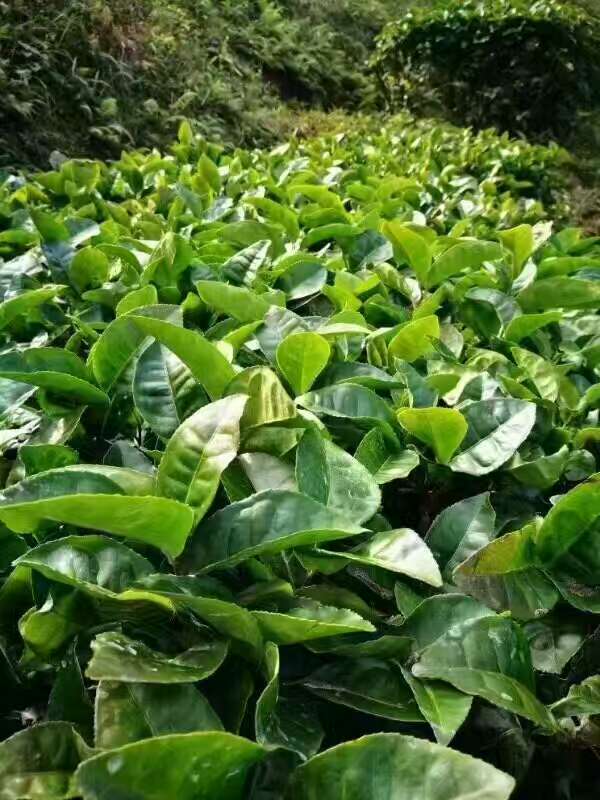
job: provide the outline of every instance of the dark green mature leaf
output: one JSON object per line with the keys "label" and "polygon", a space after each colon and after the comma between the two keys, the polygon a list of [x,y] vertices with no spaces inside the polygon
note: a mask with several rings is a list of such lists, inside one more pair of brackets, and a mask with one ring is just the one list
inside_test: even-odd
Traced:
{"label": "dark green mature leaf", "polygon": [[509,619],[497,617],[482,617],[454,625],[421,653],[419,660],[413,668],[413,674],[418,677],[446,680],[462,692],[481,696],[494,704],[532,720],[537,724],[552,731],[556,726],[554,720],[533,692],[533,672],[528,643],[518,626]]}
{"label": "dark green mature leaf", "polygon": [[156,800],[167,797],[177,797],[184,800],[211,800],[217,796],[225,800],[244,800],[244,788],[249,769],[264,757],[265,751],[259,745],[225,732],[201,732],[156,737],[104,752],[86,761],[77,772],[76,781],[86,800],[108,800],[120,796],[125,797],[134,796],[140,800]]}
{"label": "dark green mature leaf", "polygon": [[314,708],[304,699],[284,697],[280,692],[280,666],[278,649],[273,643],[268,643],[265,650],[265,666],[268,682],[256,704],[255,725],[257,742],[266,747],[280,747],[291,750],[305,760],[317,753],[323,739],[324,733]]}
{"label": "dark green mature leaf", "polygon": [[347,800],[361,800],[366,797],[376,800],[409,797],[413,800],[468,800],[476,797],[482,800],[508,800],[515,785],[513,778],[480,760],[447,748],[408,736],[382,733],[364,737],[358,740],[340,745],[322,753],[297,770],[287,797],[297,800],[320,800],[335,784],[337,792]]}
{"label": "dark green mature leaf", "polygon": [[184,363],[166,348],[158,342],[153,342],[140,356],[136,365],[133,381],[133,396],[137,410],[153,431],[167,439],[184,420],[206,402],[206,395]]}
{"label": "dark green mature leaf", "polygon": [[33,348],[22,352],[14,351],[0,354],[0,377],[30,384],[41,388],[79,403],[103,405],[107,405],[109,400],[106,394],[94,385],[84,363],[73,353],[56,348]]}
{"label": "dark green mature leaf", "polygon": [[363,657],[352,660],[337,660],[324,666],[303,681],[303,686],[311,692],[328,701],[346,706],[376,716],[399,721],[418,722],[424,721],[412,693],[404,678],[400,666],[393,661],[386,661],[374,658]]}
{"label": "dark green mature leaf", "polygon": [[234,376],[234,371],[229,362],[219,349],[198,332],[182,328],[167,321],[139,315],[134,312],[128,315],[125,319],[146,336],[151,336],[174,353],[189,369],[194,378],[205,388],[211,399],[219,399]]}
{"label": "dark green mature leaf", "polygon": [[379,428],[372,428],[361,441],[355,453],[355,458],[369,470],[378,484],[385,484],[394,480],[406,478],[420,463],[419,455],[413,450],[407,449],[403,450],[398,447],[393,447]]}
{"label": "dark green mature leaf", "polygon": [[406,575],[411,578],[422,581],[437,588],[442,585],[442,578],[437,563],[423,539],[414,531],[407,528],[380,532],[354,549],[343,552],[343,557],[348,560],[384,569]]}
{"label": "dark green mature leaf", "polygon": [[283,490],[261,492],[221,510],[201,525],[190,541],[181,560],[182,569],[198,572],[234,565],[253,556],[274,554],[290,548],[350,537],[362,532],[362,528],[337,511],[330,509],[302,494]]}
{"label": "dark green mature leaf", "polygon": [[438,515],[427,532],[426,541],[438,563],[443,569],[443,574],[450,580],[455,568],[491,540],[494,534],[495,514],[490,502],[489,492],[459,502],[447,508]]}
{"label": "dark green mature leaf", "polygon": [[473,698],[442,682],[430,681],[421,681],[414,677],[409,670],[403,668],[403,676],[413,692],[420,711],[431,726],[438,744],[448,745],[464,722],[472,706]]}
{"label": "dark green mature leaf", "polygon": [[82,588],[100,598],[124,591],[134,583],[153,571],[152,564],[146,559],[122,544],[107,537],[99,536],[72,536],[45,543],[31,549],[17,560],[18,565],[36,570],[50,580],[59,582],[78,588]]}
{"label": "dark green mature leaf", "polygon": [[407,617],[399,632],[401,636],[411,637],[415,642],[416,650],[423,650],[433,644],[451,628],[476,619],[495,616],[494,612],[473,598],[466,595],[456,594],[443,594],[424,599]]}
{"label": "dark green mature leaf", "polygon": [[375,514],[381,502],[381,493],[373,476],[358,460],[330,441],[325,439],[314,429],[309,429],[304,434],[297,448],[296,463],[296,479],[299,491],[315,499],[332,509],[338,511],[357,524],[363,524]]}
{"label": "dark green mature leaf", "polygon": [[471,403],[461,408],[468,425],[468,430],[460,451],[448,465],[454,471],[478,476],[487,474],[500,467],[509,459],[530,434],[536,419],[536,407],[532,403],[511,399],[491,399]]}
{"label": "dark green mature leaf", "polygon": [[297,398],[297,404],[315,413],[335,417],[350,419],[360,423],[367,423],[369,427],[382,423],[392,424],[394,420],[392,412],[387,403],[371,390],[362,386],[351,384],[339,384],[310,392]]}
{"label": "dark green mature leaf", "polygon": [[600,714],[600,676],[595,675],[588,678],[581,683],[570,687],[569,691],[566,697],[553,704],[551,708],[554,714],[560,717],[571,716],[579,716]]}
{"label": "dark green mature leaf", "polygon": [[171,657],[151,649],[142,642],[133,640],[121,634],[115,633],[103,633],[98,635],[92,643],[93,654],[86,671],[86,676],[94,680],[133,683],[168,684],[191,683],[204,679],[216,671],[223,662],[227,653],[227,646],[224,642],[216,640],[194,646],[177,656]]}
{"label": "dark green mature leaf", "polygon": [[191,684],[147,683],[121,683],[110,681],[101,681],[96,690],[95,719],[95,746],[104,749],[110,749],[153,737],[179,733],[190,733],[198,731],[219,731],[223,729],[219,719],[204,696]]}
{"label": "dark green mature leaf", "polygon": [[0,744],[0,791],[7,800],[64,800],[77,797],[78,793],[74,779],[74,773],[79,763],[87,759],[93,753],[72,726],[64,722],[49,722],[21,731]]}
{"label": "dark green mature leaf", "polygon": [[187,576],[152,574],[140,578],[136,585],[144,594],[145,599],[158,601],[162,599],[177,609],[189,610],[201,620],[212,626],[218,633],[231,638],[232,642],[242,654],[255,662],[261,659],[263,642],[258,625],[250,612],[233,601],[233,597],[219,584],[215,585],[210,579]]}
{"label": "dark green mature leaf", "polygon": [[[308,798],[506,800],[513,783],[489,767],[424,740],[452,741],[515,774],[521,795],[578,800],[593,786],[598,728],[594,698],[600,604],[600,519],[596,499],[600,389],[599,238],[551,222],[553,210],[574,211],[564,200],[563,150],[411,118],[337,120],[326,136],[294,136],[270,150],[226,149],[203,138],[214,122],[209,113],[197,133],[183,121],[176,144],[160,152],[160,122],[200,106],[188,91],[169,110],[142,102],[145,124],[132,127],[119,97],[92,102],[117,62],[102,55],[108,30],[140,33],[136,9],[117,9],[85,59],[72,44],[95,42],[99,20],[68,5],[59,16],[34,4],[6,4],[8,40],[8,113],[23,118],[44,108],[44,84],[61,52],[98,142],[120,150],[119,139],[145,134],[156,142],[108,163],[51,156],[51,172],[0,171],[0,674],[4,691],[0,716],[5,736],[40,719],[65,722],[107,753],[82,752],[70,727],[47,742],[41,725],[23,733],[22,760],[7,757],[0,797],[37,800],[302,800]],[[191,53],[187,81],[205,73],[193,60],[204,56],[252,94],[255,44],[271,54],[271,73],[284,49],[292,54],[283,72],[314,95],[326,63],[332,104],[341,73],[333,57],[340,42],[352,42],[355,63],[393,3],[335,4],[336,36],[322,44],[326,4],[309,3],[298,31],[319,58],[306,58],[288,41],[298,3],[204,3],[201,10],[153,15],[150,73],[177,51]],[[429,54],[451,63],[450,26],[476,23],[518,32],[542,24],[573,33],[586,17],[551,0],[512,15],[514,0],[495,0],[481,16],[480,0],[453,0],[437,10],[414,8],[397,23],[416,44],[432,19],[447,27]],[[375,730],[411,730],[422,739],[380,736],[347,742]],[[585,47],[573,61],[572,77],[587,73]],[[511,48],[524,58],[558,49],[522,47]],[[244,21],[244,37],[232,35],[232,17]],[[204,47],[200,30],[228,48]],[[61,47],[42,47],[33,28]],[[180,96],[162,77],[158,89]],[[38,99],[27,102],[32,75]],[[544,673],[534,694],[533,668]],[[71,777],[81,759],[79,788]]]}

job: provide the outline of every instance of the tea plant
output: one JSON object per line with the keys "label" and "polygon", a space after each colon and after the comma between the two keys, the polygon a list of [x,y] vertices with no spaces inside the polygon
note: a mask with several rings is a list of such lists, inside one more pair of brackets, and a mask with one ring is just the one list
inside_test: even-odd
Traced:
{"label": "tea plant", "polygon": [[66,160],[54,171],[5,181],[1,196],[0,401],[1,405],[0,592],[2,692],[0,794],[6,798],[305,800],[326,797],[506,800],[509,796],[592,797],[600,710],[596,627],[600,604],[599,523],[600,243],[575,229],[552,227],[540,198],[552,189],[547,168],[561,159],[561,151],[443,128],[408,131],[400,120],[385,129],[280,146],[270,152],[223,152],[183,126],[171,152],[129,152],[115,164]]}

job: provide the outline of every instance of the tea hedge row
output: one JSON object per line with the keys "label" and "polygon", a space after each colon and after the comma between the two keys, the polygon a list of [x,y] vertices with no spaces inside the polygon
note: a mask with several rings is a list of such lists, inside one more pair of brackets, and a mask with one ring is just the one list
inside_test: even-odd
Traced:
{"label": "tea hedge row", "polygon": [[[270,153],[223,153],[183,127],[171,154],[128,153],[118,163],[64,162],[58,170],[3,186],[0,281],[2,490],[0,494],[0,615],[3,677],[0,793],[9,798],[222,798],[226,800],[343,797],[503,800],[535,790],[557,798],[565,785],[583,799],[597,767],[599,562],[600,242],[572,228],[552,228],[538,200],[529,200],[513,158],[531,156],[530,177],[561,154],[481,134],[395,128],[280,147]],[[449,161],[421,160],[436,145]]]}

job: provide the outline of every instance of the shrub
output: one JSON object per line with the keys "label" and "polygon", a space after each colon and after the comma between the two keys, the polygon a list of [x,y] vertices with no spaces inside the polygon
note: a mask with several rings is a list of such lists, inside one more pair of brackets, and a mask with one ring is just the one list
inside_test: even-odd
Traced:
{"label": "shrub", "polygon": [[391,800],[509,800],[594,798],[597,782],[599,691],[597,626],[600,609],[600,438],[600,241],[571,228],[555,231],[503,162],[557,157],[557,148],[534,148],[487,132],[479,135],[424,123],[414,128],[405,116],[388,125],[282,144],[270,151],[224,151],[183,126],[170,151],[127,151],[117,163],[65,160],[50,172],[7,179],[0,188],[0,499],[0,798],[35,800]]}
{"label": "shrub", "polygon": [[459,124],[473,125],[478,128],[494,126],[502,130],[541,138],[552,137],[566,141],[580,124],[579,115],[600,105],[600,23],[593,15],[571,3],[543,0],[527,3],[522,0],[449,0],[430,9],[413,10],[403,18],[386,26],[378,41],[373,63],[391,106],[405,105],[421,113],[437,113]]}

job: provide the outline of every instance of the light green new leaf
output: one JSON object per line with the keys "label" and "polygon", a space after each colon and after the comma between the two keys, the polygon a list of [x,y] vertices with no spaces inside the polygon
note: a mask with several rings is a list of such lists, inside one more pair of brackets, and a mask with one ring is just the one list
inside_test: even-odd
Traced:
{"label": "light green new leaf", "polygon": [[449,278],[466,270],[470,272],[479,269],[485,261],[494,261],[503,257],[503,249],[498,243],[464,239],[460,240],[442,253],[434,262],[427,277],[427,287],[436,286]]}
{"label": "light green new leaf", "polygon": [[517,299],[523,310],[527,312],[562,309],[596,309],[600,303],[600,282],[572,277],[553,277],[537,280],[520,292]]}
{"label": "light green new leaf", "polygon": [[227,397],[204,406],[183,422],[171,437],[161,460],[157,476],[157,489],[159,494],[179,501],[193,507],[196,523],[202,518],[212,503],[218,489],[222,472],[234,459],[238,451],[240,422],[248,400],[248,396],[239,394]]}
{"label": "light green new leaf", "polygon": [[337,608],[322,604],[316,601],[302,598],[289,609],[284,612],[256,611],[251,612],[257,621],[265,640],[282,645],[287,645],[344,634],[376,631],[374,626],[355,612],[345,608]]}
{"label": "light green new leaf", "polygon": [[108,405],[109,399],[106,394],[92,383],[92,379],[83,361],[73,353],[63,349],[46,347],[48,348],[33,348],[22,351],[11,351],[0,354],[0,377],[36,386],[75,402],[99,405]]}
{"label": "light green new leaf", "polygon": [[403,408],[398,411],[398,419],[403,428],[410,434],[426,444],[433,449],[437,459],[444,464],[448,462],[467,434],[467,423],[461,412],[455,409],[439,408]]}
{"label": "light green new leaf", "polygon": [[398,255],[407,262],[414,271],[420,283],[425,286],[432,261],[431,249],[425,237],[421,236],[408,226],[395,221],[388,221],[383,224],[381,231],[391,242]]}
{"label": "light green new leaf", "polygon": [[536,314],[525,314],[516,317],[509,322],[504,331],[503,338],[509,341],[518,342],[530,336],[538,330],[550,324],[560,321],[563,315],[561,311],[549,311]]}
{"label": "light green new leaf", "polygon": [[[597,551],[597,535],[594,536],[600,514],[600,482],[596,482],[580,485],[562,497],[549,512],[536,535],[536,553],[541,562],[546,565],[554,564],[571,551],[575,550],[575,559],[579,555],[584,563],[591,557],[591,551]],[[587,556],[585,550],[589,547],[590,552]]]}
{"label": "light green new leaf", "polygon": [[64,287],[51,285],[40,289],[33,289],[22,293],[18,295],[4,300],[0,305],[0,330],[7,327],[16,319],[21,316],[26,315],[39,308],[47,302],[55,297],[63,291]]}
{"label": "light green new leaf", "polygon": [[300,395],[308,391],[328,363],[331,353],[330,344],[321,336],[312,332],[302,332],[289,335],[279,344],[276,354],[277,366],[294,391],[294,395]]}
{"label": "light green new leaf", "polygon": [[523,224],[518,226],[498,233],[498,236],[505,248],[511,252],[513,260],[513,277],[517,277],[520,273],[525,263],[535,250],[535,241],[534,230],[532,226],[527,224]]}
{"label": "light green new leaf", "polygon": [[388,355],[411,363],[424,356],[432,351],[432,339],[440,339],[440,327],[438,318],[434,315],[421,317],[405,324],[391,341],[388,347]]}
{"label": "light green new leaf", "polygon": [[95,465],[76,465],[40,473],[0,492],[0,518],[13,530],[19,533],[34,531],[42,520],[47,519],[81,527],[104,531],[153,545],[171,556],[177,556],[182,550],[193,523],[193,511],[186,506],[170,499],[151,496],[154,481],[151,475],[128,469]]}
{"label": "light green new leaf", "polygon": [[230,317],[243,324],[263,319],[271,306],[270,302],[255,292],[247,288],[234,286],[214,281],[198,281],[196,285],[200,297],[211,309]]}
{"label": "light green new leaf", "polygon": [[76,781],[85,800],[114,800],[118,797],[140,800],[163,800],[170,797],[185,800],[246,800],[245,790],[249,769],[264,757],[266,751],[259,745],[226,732],[201,732],[199,733],[176,734],[148,739],[105,752],[87,760],[76,772]]}
{"label": "light green new leaf", "polygon": [[483,761],[428,741],[398,734],[379,733],[342,744],[316,756],[295,772],[286,800],[324,800],[334,785],[337,796],[346,800],[431,800],[508,800],[515,786],[515,779]]}
{"label": "light green new leaf", "polygon": [[286,420],[296,416],[296,409],[293,402],[285,390],[276,374],[268,367],[257,366],[248,368],[240,372],[228,385],[225,394],[229,396],[242,394],[249,396],[241,421],[242,430],[270,423]]}

